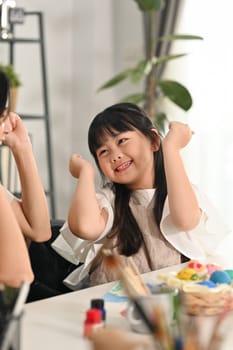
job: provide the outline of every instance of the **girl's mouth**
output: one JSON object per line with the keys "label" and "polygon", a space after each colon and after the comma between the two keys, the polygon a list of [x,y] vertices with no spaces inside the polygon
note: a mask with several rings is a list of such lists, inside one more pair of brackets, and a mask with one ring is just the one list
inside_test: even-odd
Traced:
{"label": "girl's mouth", "polygon": [[129,161],[125,162],[121,164],[116,168],[115,169],[116,172],[122,172],[129,168],[132,163],[132,161]]}

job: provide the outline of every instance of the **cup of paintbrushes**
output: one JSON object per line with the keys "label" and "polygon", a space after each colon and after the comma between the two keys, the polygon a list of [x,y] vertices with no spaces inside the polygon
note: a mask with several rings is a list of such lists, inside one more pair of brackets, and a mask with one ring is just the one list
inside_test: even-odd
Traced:
{"label": "cup of paintbrushes", "polygon": [[[177,291],[169,288],[161,290],[157,289],[158,290],[152,290],[152,294],[144,296],[138,296],[136,299],[143,309],[146,314],[148,318],[154,321],[154,317],[156,314],[156,312],[161,312],[164,319],[163,321],[169,329],[175,318],[175,299],[177,296]],[[131,329],[136,332],[141,333],[151,333],[151,331],[142,318],[140,313],[139,313],[134,301],[130,300],[127,307],[126,316],[129,322]]]}

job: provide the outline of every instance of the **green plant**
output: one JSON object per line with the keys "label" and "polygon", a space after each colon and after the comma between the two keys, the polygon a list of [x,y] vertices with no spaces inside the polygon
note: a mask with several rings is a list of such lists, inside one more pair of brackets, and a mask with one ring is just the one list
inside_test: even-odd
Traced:
{"label": "green plant", "polygon": [[6,75],[8,79],[10,87],[18,87],[22,85],[21,81],[19,77],[18,73],[15,72],[14,68],[11,64],[5,65],[0,64],[0,71],[4,72]]}
{"label": "green plant", "polygon": [[156,71],[160,65],[167,63],[168,61],[180,58],[186,55],[186,53],[176,54],[169,54],[164,56],[156,57],[155,53],[157,42],[161,41],[188,40],[203,40],[200,36],[176,34],[163,36],[156,39],[156,21],[155,12],[164,10],[165,0],[134,0],[138,5],[140,10],[148,16],[149,28],[149,54],[145,59],[139,62],[133,67],[127,69],[121,72],[103,84],[98,90],[99,91],[112,87],[127,79],[132,83],[144,82],[145,91],[128,95],[120,101],[135,103],[139,105],[142,104],[150,117],[161,131],[165,131],[165,126],[168,121],[166,113],[161,111],[157,102],[161,102],[161,98],[167,97],[171,101],[181,108],[186,111],[190,109],[192,105],[192,99],[191,95],[186,87],[176,81],[159,79],[156,78]]}

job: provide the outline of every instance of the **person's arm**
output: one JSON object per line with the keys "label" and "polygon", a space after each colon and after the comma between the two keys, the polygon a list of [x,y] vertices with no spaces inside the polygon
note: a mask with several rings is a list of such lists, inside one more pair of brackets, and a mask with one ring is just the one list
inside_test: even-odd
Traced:
{"label": "person's arm", "polygon": [[0,283],[10,286],[15,287],[19,287],[23,281],[31,283],[33,280],[33,273],[31,267],[27,249],[23,235],[20,229],[5,193],[5,191],[0,184],[0,187],[0,256]]}
{"label": "person's arm", "polygon": [[81,158],[78,154],[74,154],[71,158],[70,163],[70,171],[73,177],[77,178],[78,180],[68,213],[68,222],[70,230],[76,235],[83,239],[94,240],[98,238],[103,231],[106,224],[107,218],[107,214],[105,210],[100,208],[96,197],[95,186],[95,171],[93,166],[87,161]]}
{"label": "person's arm", "polygon": [[162,144],[165,170],[167,186],[168,198],[170,213],[173,222],[176,227],[184,231],[193,229],[199,222],[201,216],[201,212],[199,208],[198,202],[186,172],[184,166],[179,150],[186,146],[192,137],[192,132],[187,124],[185,124],[178,122],[172,122],[170,125],[169,131],[164,139]]}
{"label": "person's arm", "polygon": [[4,142],[11,150],[15,159],[20,178],[22,195],[21,200],[14,199],[11,203],[14,212],[18,223],[24,235],[31,240],[39,242],[48,240],[51,236],[49,212],[46,197],[38,172],[32,149],[32,146],[29,137],[21,119],[17,114],[11,112],[5,126],[5,137]]}

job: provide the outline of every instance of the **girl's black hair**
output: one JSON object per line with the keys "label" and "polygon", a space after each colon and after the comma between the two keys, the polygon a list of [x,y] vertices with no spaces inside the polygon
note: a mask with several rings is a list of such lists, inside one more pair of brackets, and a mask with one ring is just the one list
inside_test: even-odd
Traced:
{"label": "girl's black hair", "polygon": [[2,114],[6,106],[7,101],[8,97],[9,87],[9,83],[7,78],[5,74],[6,73],[0,72],[0,115]]}
{"label": "girl's black hair", "polygon": [[[90,151],[94,158],[104,180],[104,176],[99,166],[96,151],[102,146],[104,137],[108,134],[114,136],[118,133],[137,129],[154,143],[158,143],[158,137],[152,130],[154,127],[151,121],[144,111],[135,104],[127,103],[121,103],[110,106],[96,116],[89,127],[88,138],[88,142]],[[115,194],[115,211],[113,227],[109,237],[117,236],[117,244],[119,252],[124,255],[129,256],[135,254],[139,249],[143,242],[143,237],[140,229],[132,213],[129,205],[131,190],[125,185],[116,183],[112,183],[112,188]],[[154,219],[159,227],[162,214],[164,203],[167,193],[166,179],[165,174],[161,142],[158,151],[154,152],[154,168],[156,193],[154,213]]]}

